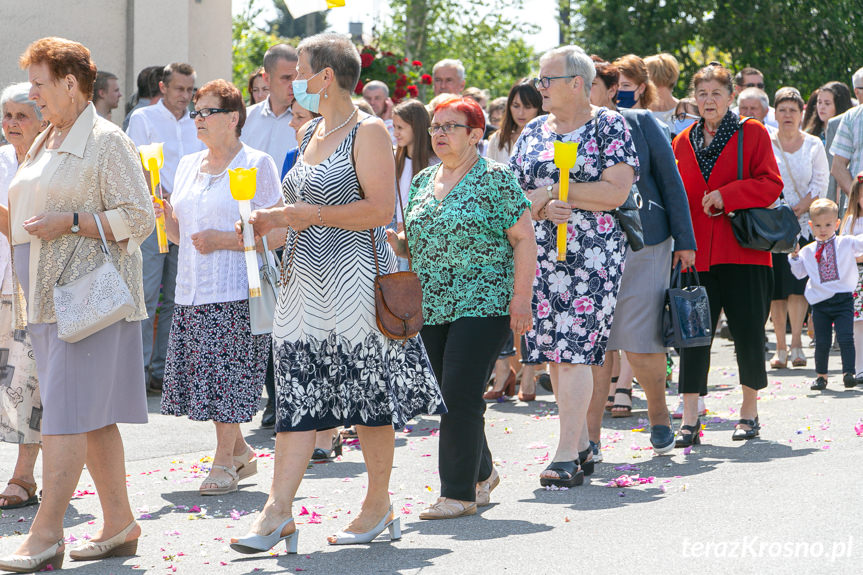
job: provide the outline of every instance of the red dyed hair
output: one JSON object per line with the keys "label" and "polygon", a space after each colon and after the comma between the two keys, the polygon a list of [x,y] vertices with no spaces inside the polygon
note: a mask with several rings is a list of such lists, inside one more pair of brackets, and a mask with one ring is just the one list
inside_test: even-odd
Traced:
{"label": "red dyed hair", "polygon": [[208,82],[198,90],[193,98],[193,103],[197,103],[198,99],[209,94],[219,99],[219,107],[238,112],[239,116],[237,125],[235,129],[237,137],[241,136],[240,135],[246,119],[246,110],[242,95],[238,88],[233,84],[222,79],[219,79]]}
{"label": "red dyed hair", "polygon": [[445,100],[436,106],[434,110],[435,114],[444,109],[452,109],[457,112],[465,115],[467,119],[466,124],[473,129],[478,129],[485,130],[485,118],[482,109],[478,103],[471,99],[456,96]]}
{"label": "red dyed hair", "polygon": [[77,80],[79,90],[90,100],[93,96],[93,88],[96,77],[97,69],[90,56],[90,51],[80,43],[57,37],[46,37],[31,43],[19,59],[20,69],[26,69],[35,64],[47,64],[54,81],[60,80],[68,74],[74,75]]}

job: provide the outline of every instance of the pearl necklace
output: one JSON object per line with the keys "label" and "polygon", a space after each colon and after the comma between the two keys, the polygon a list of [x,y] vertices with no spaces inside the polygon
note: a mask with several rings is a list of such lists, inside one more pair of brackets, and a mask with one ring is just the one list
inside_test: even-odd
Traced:
{"label": "pearl necklace", "polygon": [[347,125],[353,118],[357,114],[358,108],[354,107],[352,114],[348,116],[348,117],[343,123],[336,127],[324,133],[320,138],[324,139]]}

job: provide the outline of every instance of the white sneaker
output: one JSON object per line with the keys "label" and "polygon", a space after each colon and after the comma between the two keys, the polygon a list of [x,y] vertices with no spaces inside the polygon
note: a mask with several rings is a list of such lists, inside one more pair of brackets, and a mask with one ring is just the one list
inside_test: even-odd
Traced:
{"label": "white sneaker", "polygon": [[[672,415],[672,419],[682,419],[683,417],[684,404],[682,395],[680,395],[678,405]],[[699,396],[698,401],[698,408],[699,416],[706,415],[707,411],[704,400],[705,397]]]}

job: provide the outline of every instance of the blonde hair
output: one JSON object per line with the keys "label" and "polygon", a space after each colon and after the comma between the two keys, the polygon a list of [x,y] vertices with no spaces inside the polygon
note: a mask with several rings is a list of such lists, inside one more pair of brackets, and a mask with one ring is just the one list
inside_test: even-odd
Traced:
{"label": "blonde hair", "polygon": [[662,86],[670,89],[674,88],[679,78],[680,72],[680,68],[678,60],[672,55],[667,53],[660,53],[643,59],[647,67],[650,80],[658,86]]}
{"label": "blonde hair", "polygon": [[815,217],[823,215],[831,215],[834,217],[838,217],[839,210],[837,204],[831,200],[826,198],[820,198],[813,201],[809,209],[809,213],[810,217]]}

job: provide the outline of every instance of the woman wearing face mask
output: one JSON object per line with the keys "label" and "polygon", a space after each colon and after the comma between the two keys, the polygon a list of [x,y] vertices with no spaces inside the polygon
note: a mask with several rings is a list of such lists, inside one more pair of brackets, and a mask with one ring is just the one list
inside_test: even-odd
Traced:
{"label": "woman wearing face mask", "polygon": [[615,60],[614,65],[619,71],[620,75],[616,102],[618,107],[622,109],[632,108],[641,109],[648,109],[655,103],[657,96],[656,87],[649,78],[648,69],[643,59],[633,54],[629,54]]}
{"label": "woman wearing face mask", "polygon": [[[639,383],[646,394],[651,431],[650,440],[657,454],[666,453],[674,449],[674,435],[665,401],[666,358],[661,333],[662,309],[672,267],[678,264],[685,270],[694,264],[696,247],[686,194],[664,126],[648,110],[620,109],[626,121],[639,159],[640,175],[637,185],[643,204],[640,210],[645,246],[639,251],[627,250],[626,261],[607,349],[624,351]],[[599,446],[603,408],[612,377],[610,361],[601,366],[593,366],[594,388],[588,415],[588,430],[595,455],[600,457]],[[591,90],[591,104],[615,110],[613,100],[618,72],[617,66],[601,62],[595,64],[597,75]],[[614,405],[631,406],[631,380],[619,383],[615,390]]]}
{"label": "woman wearing face mask", "polygon": [[439,414],[446,411],[431,365],[419,337],[400,341],[386,338],[375,324],[374,277],[396,271],[396,256],[386,241],[384,226],[391,222],[395,201],[395,167],[390,136],[382,120],[360,113],[350,99],[362,70],[359,54],[349,39],[341,35],[324,33],[307,38],[298,45],[297,79],[293,85],[295,98],[303,108],[322,114],[300,130],[300,155],[282,184],[286,207],[254,211],[249,221],[259,235],[278,227],[290,227],[283,262],[284,275],[273,327],[277,393],[276,448],[274,475],[269,498],[247,535],[231,540],[231,548],[241,553],[264,553],[281,541],[295,554],[297,537],[291,508],[313,450],[316,429],[356,425],[369,478],[367,493],[360,511],[345,529],[327,539],[333,545],[368,543],[389,527],[391,538],[400,538],[399,518],[394,515],[388,488],[394,453],[394,430],[419,414]]}

